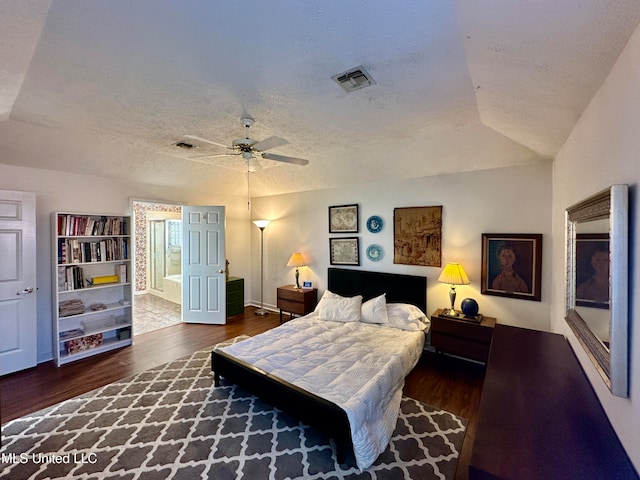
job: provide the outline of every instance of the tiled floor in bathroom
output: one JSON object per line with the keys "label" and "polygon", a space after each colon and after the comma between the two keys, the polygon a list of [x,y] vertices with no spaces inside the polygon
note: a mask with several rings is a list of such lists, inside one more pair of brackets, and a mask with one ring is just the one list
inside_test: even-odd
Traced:
{"label": "tiled floor in bathroom", "polygon": [[181,323],[181,306],[177,304],[151,294],[142,294],[134,296],[134,306],[133,327],[134,335],[140,334]]}

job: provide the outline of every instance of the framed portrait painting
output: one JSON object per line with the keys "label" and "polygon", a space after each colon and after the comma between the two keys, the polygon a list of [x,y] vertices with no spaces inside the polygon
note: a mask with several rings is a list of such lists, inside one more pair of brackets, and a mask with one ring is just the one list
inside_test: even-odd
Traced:
{"label": "framed portrait painting", "polygon": [[358,204],[351,204],[353,205],[329,206],[329,233],[358,233],[359,229],[359,219]]}
{"label": "framed portrait painting", "polygon": [[610,270],[609,233],[586,233],[584,234],[576,234],[575,251],[576,258],[575,293],[575,304],[579,306],[605,309],[609,309],[610,301],[610,289],[609,276]]}
{"label": "framed portrait painting", "polygon": [[393,264],[399,264],[441,267],[441,248],[442,206],[428,206],[426,207],[407,207],[394,209],[394,253]]}
{"label": "framed portrait painting", "polygon": [[338,237],[329,239],[330,245],[330,265],[347,265],[358,266],[360,265],[359,252],[359,237]]}
{"label": "framed portrait painting", "polygon": [[482,234],[482,256],[481,289],[482,294],[492,295],[536,301],[541,301],[542,234]]}

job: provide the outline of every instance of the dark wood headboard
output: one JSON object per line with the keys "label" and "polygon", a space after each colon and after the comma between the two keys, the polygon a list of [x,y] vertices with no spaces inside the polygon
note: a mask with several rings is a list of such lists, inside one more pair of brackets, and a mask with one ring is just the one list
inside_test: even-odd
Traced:
{"label": "dark wood headboard", "polygon": [[376,272],[351,269],[328,268],[328,289],[332,292],[344,296],[362,295],[364,301],[386,293],[386,302],[407,303],[415,305],[426,314],[426,298],[427,278],[421,276]]}

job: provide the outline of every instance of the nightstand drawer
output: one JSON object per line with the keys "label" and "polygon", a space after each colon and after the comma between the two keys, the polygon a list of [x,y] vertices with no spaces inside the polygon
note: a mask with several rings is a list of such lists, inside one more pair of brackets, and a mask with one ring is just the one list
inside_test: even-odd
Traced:
{"label": "nightstand drawer", "polygon": [[295,290],[283,288],[278,288],[277,292],[278,300],[289,300],[299,302],[303,302],[304,294],[304,290]]}
{"label": "nightstand drawer", "polygon": [[226,298],[228,303],[231,302],[242,302],[244,297],[243,293],[245,292],[241,291],[231,291],[227,290],[227,293]]}
{"label": "nightstand drawer", "polygon": [[448,319],[444,319],[440,317],[431,317],[431,331],[443,334],[468,338],[472,338],[477,342],[491,343],[493,328],[491,327],[462,320]]}
{"label": "nightstand drawer", "polygon": [[279,298],[277,304],[278,308],[282,309],[284,311],[300,315],[305,315],[305,307],[304,303],[297,302],[285,299]]}
{"label": "nightstand drawer", "polygon": [[451,336],[431,331],[431,346],[440,351],[478,361],[486,362],[487,360],[490,348],[490,343],[481,343],[459,337]]}

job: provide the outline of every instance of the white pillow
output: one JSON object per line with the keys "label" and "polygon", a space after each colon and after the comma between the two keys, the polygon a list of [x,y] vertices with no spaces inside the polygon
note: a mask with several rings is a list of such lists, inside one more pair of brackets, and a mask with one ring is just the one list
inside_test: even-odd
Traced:
{"label": "white pillow", "polygon": [[388,326],[404,330],[416,331],[425,329],[429,323],[425,314],[416,306],[410,304],[398,303],[387,303],[387,313],[389,322]]}
{"label": "white pillow", "polygon": [[360,321],[364,323],[379,324],[387,324],[389,323],[386,300],[386,293],[365,302],[362,304]]}
{"label": "white pillow", "polygon": [[358,322],[361,316],[362,296],[348,297],[343,297],[327,290],[316,307],[315,311],[320,319],[341,322]]}

